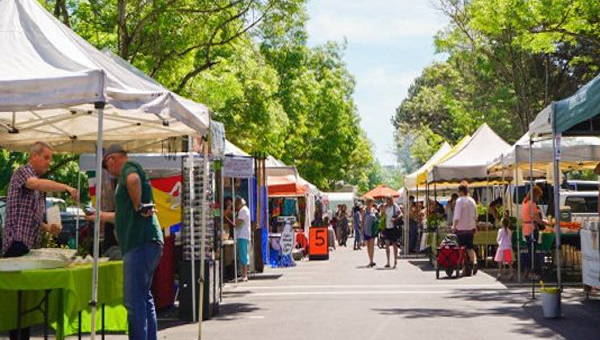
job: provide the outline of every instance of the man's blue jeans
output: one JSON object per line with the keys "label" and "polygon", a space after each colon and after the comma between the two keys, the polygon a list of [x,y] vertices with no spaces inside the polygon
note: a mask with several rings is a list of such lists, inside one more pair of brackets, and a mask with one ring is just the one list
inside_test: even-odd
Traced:
{"label": "man's blue jeans", "polygon": [[151,289],[153,274],[161,258],[163,246],[160,243],[148,242],[129,251],[123,256],[124,266],[124,303],[128,313],[129,339],[138,340],[157,340],[157,321],[153,297],[151,293]]}

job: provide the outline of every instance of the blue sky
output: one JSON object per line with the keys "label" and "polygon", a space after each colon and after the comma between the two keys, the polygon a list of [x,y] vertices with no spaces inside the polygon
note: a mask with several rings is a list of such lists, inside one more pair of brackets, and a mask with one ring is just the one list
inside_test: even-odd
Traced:
{"label": "blue sky", "polygon": [[346,62],[357,83],[354,97],[362,120],[361,125],[374,145],[376,156],[383,165],[395,164],[393,130],[390,120],[395,115],[395,110],[406,96],[408,88],[424,67],[442,57],[434,55],[433,37],[436,32],[445,26],[447,20],[435,10],[430,0],[310,0],[308,7],[310,19],[308,23],[309,41],[311,45],[321,44],[329,40],[342,41],[347,38]]}

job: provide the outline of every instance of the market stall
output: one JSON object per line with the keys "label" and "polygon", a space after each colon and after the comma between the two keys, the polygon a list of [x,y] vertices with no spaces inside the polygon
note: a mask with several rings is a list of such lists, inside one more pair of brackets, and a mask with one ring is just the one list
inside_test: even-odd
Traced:
{"label": "market stall", "polygon": [[[434,187],[434,195],[437,196],[437,186],[468,181],[470,187],[484,187],[489,188],[493,180],[503,181],[503,177],[490,178],[487,165],[491,162],[510,146],[487,125],[483,124],[462,146],[457,152],[433,164],[427,174],[427,184]],[[496,228],[486,219],[478,223],[478,230],[474,243],[479,249],[479,256],[485,260],[491,252],[490,248],[496,246],[496,239],[487,234],[496,232]],[[444,235],[438,235],[438,231],[444,233],[443,229],[437,222],[434,227],[435,231],[430,227],[428,231],[436,234],[431,250],[435,249],[435,244]],[[492,194],[486,189],[483,197],[488,206],[491,200]]]}
{"label": "market stall", "polygon": [[[95,151],[101,155],[103,143],[120,143],[128,150],[159,150],[180,145],[169,138],[191,135],[207,135],[211,115],[206,107],[176,95],[158,84],[118,64],[107,55],[97,50],[46,11],[36,0],[0,0],[0,19],[4,34],[0,49],[12,52],[0,54],[0,147],[12,150],[27,150],[36,140],[42,140],[52,145],[55,151],[79,153]],[[94,225],[94,263],[92,267],[89,295],[85,300],[91,302],[91,330],[93,339],[96,331],[96,309],[99,297],[99,214]],[[2,305],[4,311],[16,310],[16,307],[29,309],[36,301],[28,301],[18,306]],[[102,172],[99,158],[95,168],[100,181]],[[95,209],[100,210],[101,195],[99,190]],[[0,286],[5,287],[0,277]]]}
{"label": "market stall", "polygon": [[[578,90],[575,94],[570,97],[551,104],[539,113],[529,127],[529,134],[531,143],[550,138],[553,147],[552,164],[554,188],[554,201],[559,202],[559,195],[562,154],[562,139],[568,136],[597,136],[600,132],[600,74]],[[556,238],[556,258],[557,280],[558,286],[562,288],[561,223],[560,204],[554,204],[554,222]],[[584,278],[598,274],[592,274],[597,266],[595,259],[598,258],[598,248],[586,247],[583,257],[586,257],[586,251],[590,252],[583,276]],[[583,227],[591,232],[585,232],[584,235],[593,235],[595,225],[586,223]],[[596,280],[590,277],[589,283],[596,284]],[[581,243],[589,245],[589,239]]]}

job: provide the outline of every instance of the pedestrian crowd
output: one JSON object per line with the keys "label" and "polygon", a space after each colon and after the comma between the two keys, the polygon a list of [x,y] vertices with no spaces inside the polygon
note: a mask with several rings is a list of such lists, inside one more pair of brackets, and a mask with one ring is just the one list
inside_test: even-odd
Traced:
{"label": "pedestrian crowd", "polygon": [[[445,206],[433,199],[428,199],[425,207],[423,201],[417,201],[413,195],[408,198],[408,212],[404,205],[396,203],[394,197],[388,196],[378,204],[372,197],[365,197],[363,202],[357,202],[349,214],[346,205],[338,205],[337,210],[326,222],[334,234],[339,246],[347,246],[349,234],[354,236],[353,251],[361,250],[366,247],[368,261],[367,268],[375,267],[375,247],[385,248],[386,256],[385,268],[397,268],[397,258],[403,250],[405,231],[405,216],[408,223],[407,240],[409,254],[419,254],[424,248],[419,241],[421,234],[433,220],[438,221],[456,235],[459,246],[465,248],[467,259],[471,267],[473,276],[477,273],[477,258],[474,241],[478,221],[477,204],[474,198],[470,196],[468,185],[461,182],[456,193],[452,193]],[[503,206],[502,198],[497,198],[490,203],[486,210],[487,220],[500,226],[496,239],[498,246],[494,259],[498,264],[500,270],[498,280],[503,276],[505,267],[509,270],[509,279],[513,278],[512,228],[511,223]],[[527,199],[523,202],[522,219],[526,226],[534,226],[524,229],[524,235],[529,244],[536,244],[538,227],[544,223],[537,213],[535,202],[541,194],[539,187],[533,187],[533,204]],[[534,223],[529,223],[530,209],[534,209]]]}

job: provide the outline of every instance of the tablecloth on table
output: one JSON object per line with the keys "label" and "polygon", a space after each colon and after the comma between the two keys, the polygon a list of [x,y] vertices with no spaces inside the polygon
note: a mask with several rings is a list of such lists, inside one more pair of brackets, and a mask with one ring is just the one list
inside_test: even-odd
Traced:
{"label": "tablecloth on table", "polygon": [[[17,325],[17,291],[22,290],[22,310],[27,310],[38,305],[44,295],[44,290],[50,289],[49,302],[49,321],[51,325],[57,332],[57,339],[76,333],[78,324],[78,313],[82,310],[82,331],[87,332],[91,331],[91,310],[88,303],[91,299],[92,281],[92,265],[82,265],[68,268],[32,270],[16,272],[0,272],[0,310],[2,314],[0,321],[0,330],[16,329]],[[98,306],[105,303],[105,329],[109,331],[127,331],[127,314],[123,304],[123,264],[119,261],[99,264],[98,291]],[[43,323],[43,315],[39,312],[34,312],[22,317],[22,327]],[[100,316],[100,308],[98,308],[97,321],[97,330],[101,329]]]}

